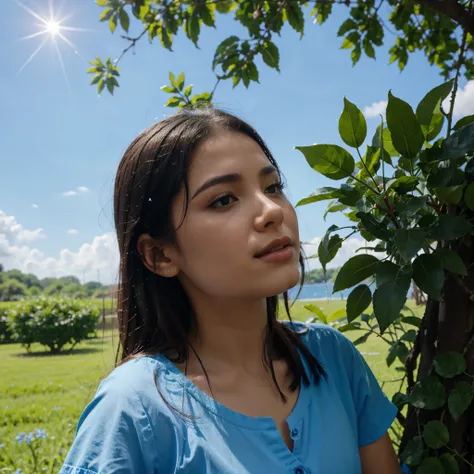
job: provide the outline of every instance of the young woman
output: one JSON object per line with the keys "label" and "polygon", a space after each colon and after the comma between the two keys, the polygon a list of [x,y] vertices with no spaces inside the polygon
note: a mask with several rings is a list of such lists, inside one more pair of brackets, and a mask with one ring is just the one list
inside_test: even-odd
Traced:
{"label": "young woman", "polygon": [[395,417],[397,408],[385,397],[371,371],[351,342],[330,326],[285,322],[277,320],[278,296],[282,293],[289,317],[287,292],[305,275],[295,210],[282,191],[281,172],[265,143],[253,128],[230,114],[211,109],[199,111],[183,111],[150,127],[131,143],[120,163],[115,183],[114,214],[121,259],[118,304],[122,361],[101,384],[80,418],[75,440],[60,474],[156,473],[303,474],[397,474],[401,472],[387,431]]}

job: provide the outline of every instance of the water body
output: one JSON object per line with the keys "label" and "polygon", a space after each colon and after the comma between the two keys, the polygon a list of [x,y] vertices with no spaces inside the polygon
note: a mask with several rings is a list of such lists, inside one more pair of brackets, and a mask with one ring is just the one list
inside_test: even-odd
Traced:
{"label": "water body", "polygon": [[[333,295],[333,283],[317,283],[313,284],[308,284],[304,285],[298,298],[299,300],[304,299],[346,299],[352,290],[352,288],[337,292]],[[289,298],[293,300],[296,296],[298,291],[299,286],[297,286],[289,290]]]}

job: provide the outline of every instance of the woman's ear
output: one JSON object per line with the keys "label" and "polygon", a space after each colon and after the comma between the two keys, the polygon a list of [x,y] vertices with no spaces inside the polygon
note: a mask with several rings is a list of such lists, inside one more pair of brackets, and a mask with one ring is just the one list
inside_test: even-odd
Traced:
{"label": "woman's ear", "polygon": [[171,245],[164,245],[159,243],[148,234],[144,233],[139,236],[137,243],[137,249],[145,266],[154,273],[163,277],[174,277],[178,275],[179,269],[171,257],[172,257],[172,250]]}

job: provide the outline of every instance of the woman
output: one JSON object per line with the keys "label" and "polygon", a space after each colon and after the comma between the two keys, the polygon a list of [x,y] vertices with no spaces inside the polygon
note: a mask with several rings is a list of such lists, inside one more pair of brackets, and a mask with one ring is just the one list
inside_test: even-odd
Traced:
{"label": "woman", "polygon": [[278,295],[283,294],[288,313],[287,290],[296,285],[304,272],[295,210],[283,193],[279,167],[257,132],[236,117],[218,110],[184,111],[155,124],[136,138],[127,150],[119,166],[115,184],[114,214],[121,259],[118,306],[121,346],[121,363],[100,385],[95,396],[81,416],[75,440],[60,474],[121,473],[196,473],[393,474],[401,472],[387,432],[397,411],[383,394],[368,366],[349,340],[328,326],[277,321]]}

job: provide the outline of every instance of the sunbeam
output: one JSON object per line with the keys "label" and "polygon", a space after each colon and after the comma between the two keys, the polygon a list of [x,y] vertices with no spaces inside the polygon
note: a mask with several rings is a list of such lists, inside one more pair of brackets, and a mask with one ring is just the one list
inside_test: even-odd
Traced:
{"label": "sunbeam", "polygon": [[48,0],[48,4],[49,18],[36,12],[20,0],[14,0],[18,5],[29,14],[41,22],[39,25],[40,30],[19,39],[26,40],[46,35],[39,45],[17,72],[17,75],[21,73],[41,50],[45,45],[48,40],[53,43],[58,55],[59,62],[68,88],[70,89],[69,82],[67,78],[64,62],[61,53],[58,43],[59,39],[72,49],[78,57],[84,60],[71,40],[65,36],[64,32],[83,32],[88,30],[76,27],[63,25],[63,22],[72,16],[70,15],[61,19],[55,17],[54,11],[53,0]]}

